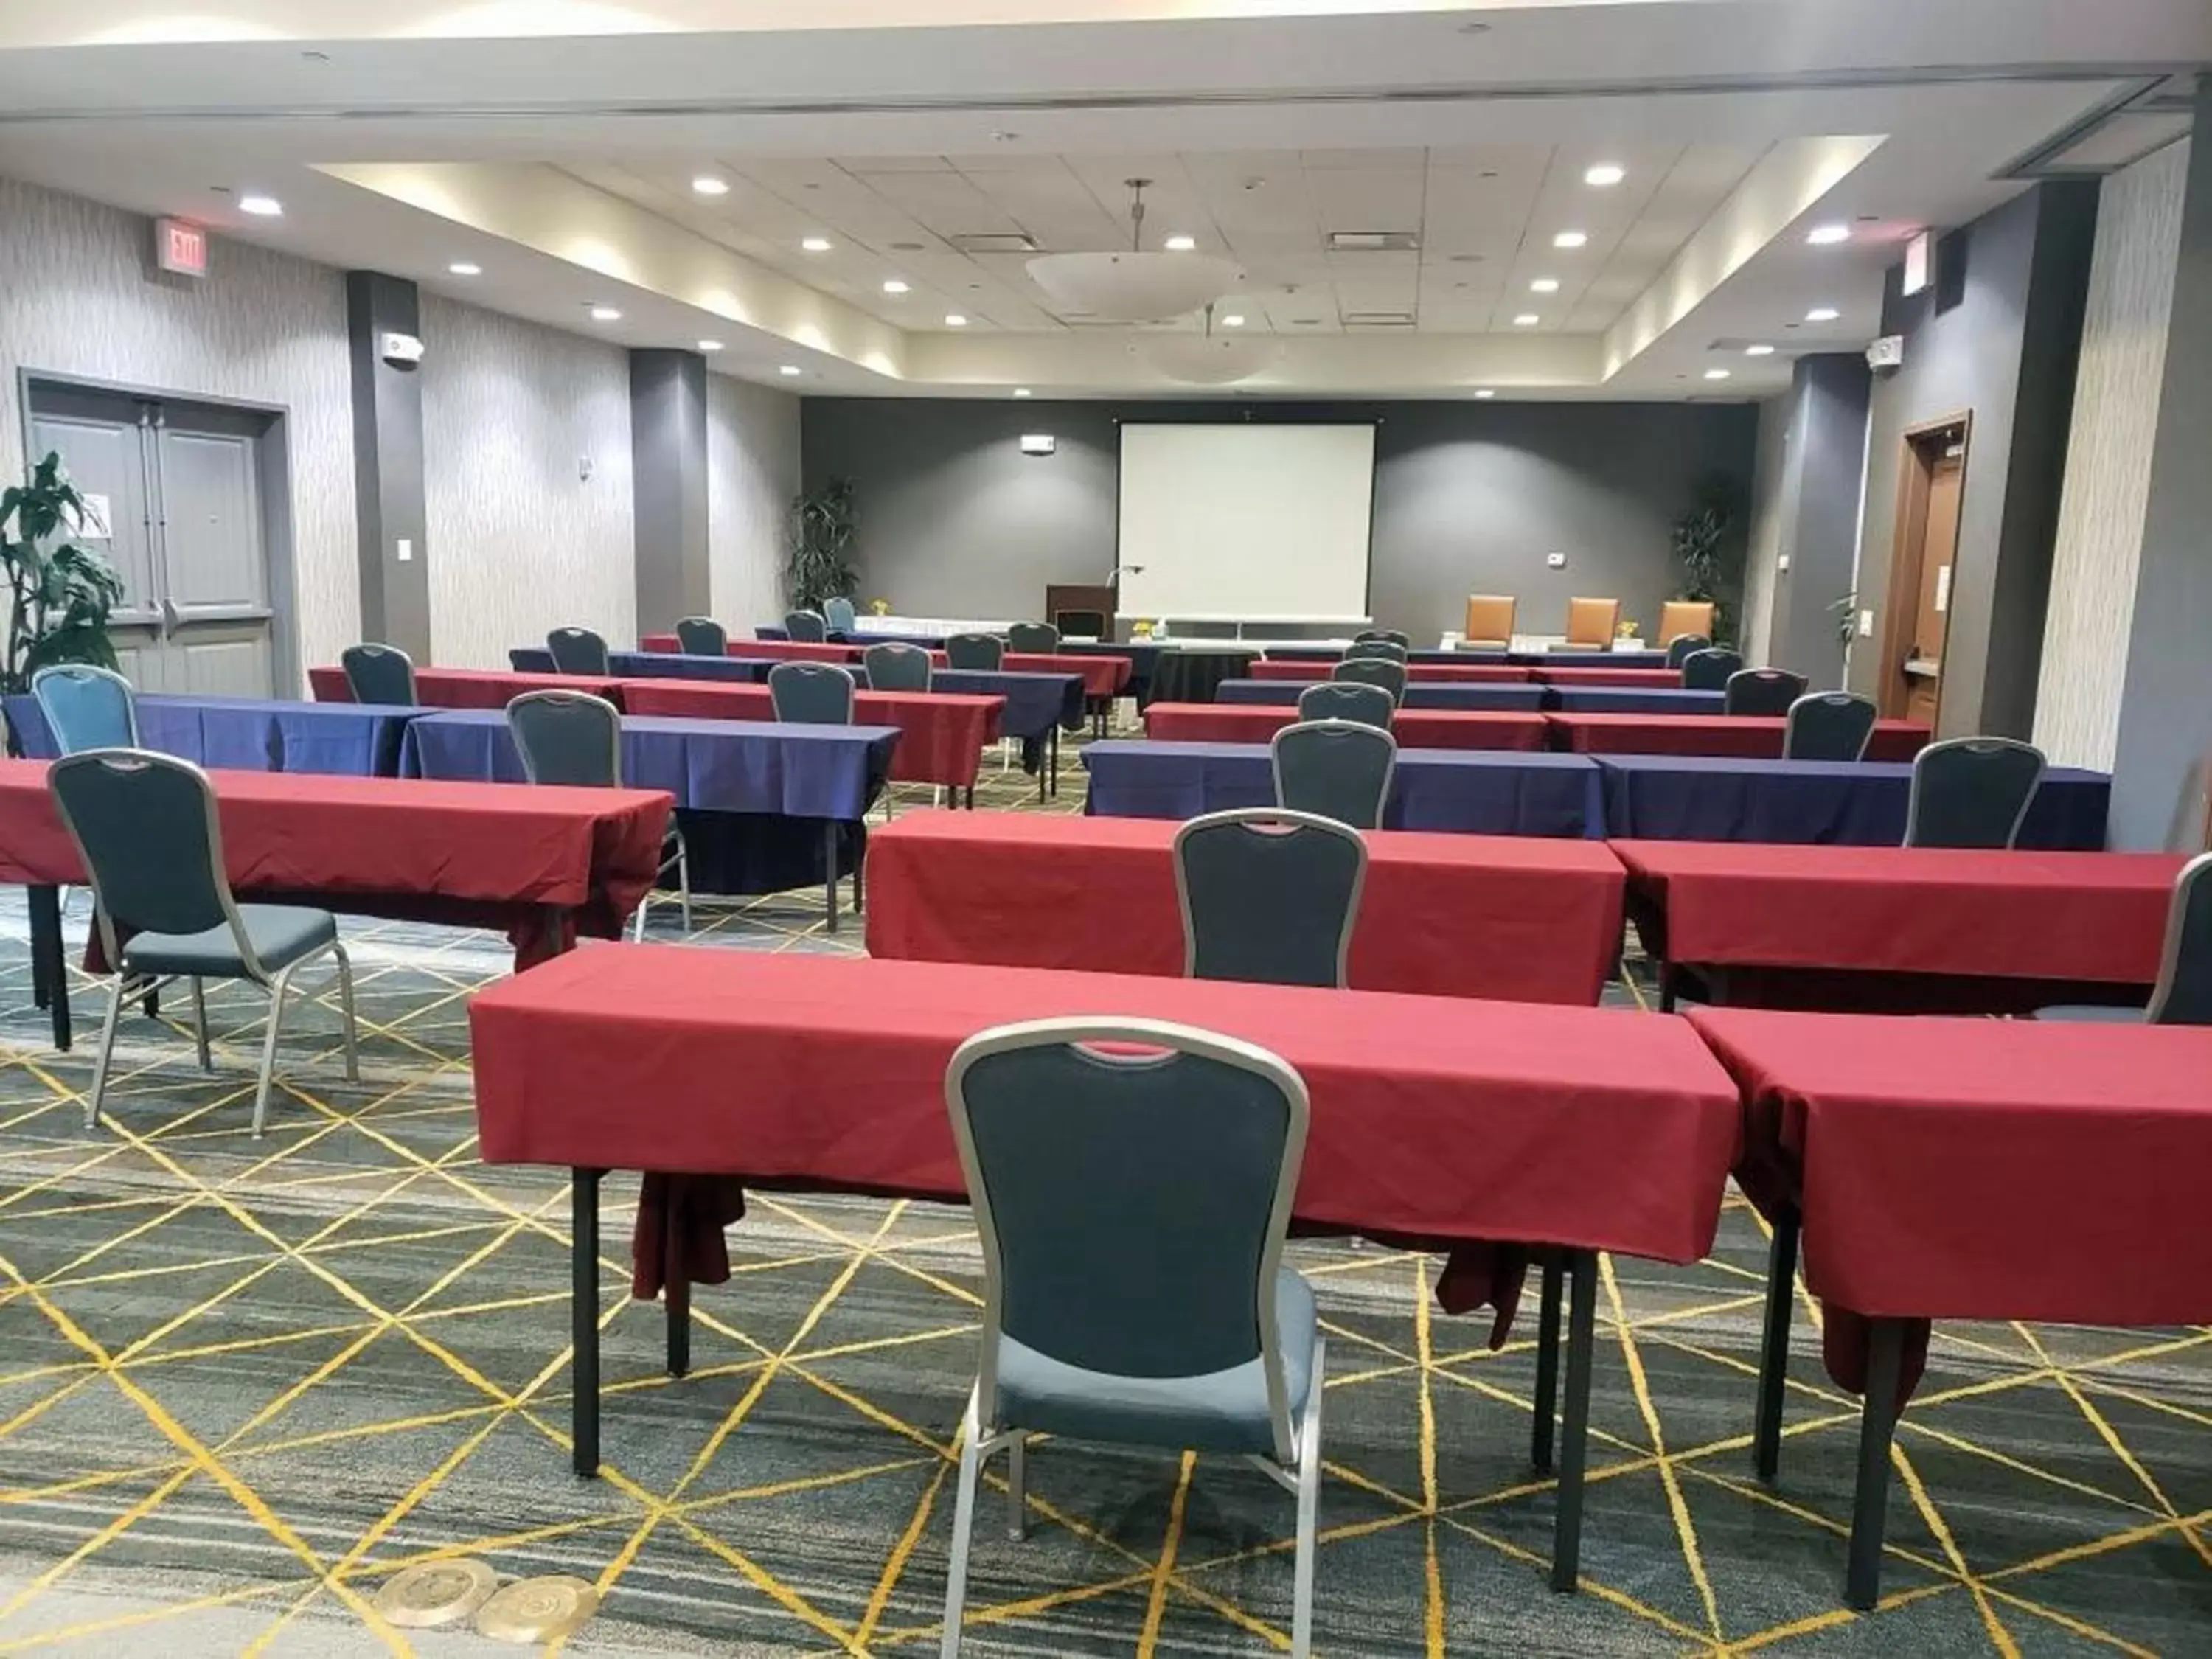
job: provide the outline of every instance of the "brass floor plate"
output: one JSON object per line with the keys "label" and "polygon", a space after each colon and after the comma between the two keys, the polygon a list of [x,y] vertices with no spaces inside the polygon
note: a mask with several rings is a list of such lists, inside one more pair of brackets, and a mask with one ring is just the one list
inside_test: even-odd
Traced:
{"label": "brass floor plate", "polygon": [[477,1559],[462,1559],[416,1565],[392,1576],[376,1594],[371,1605],[390,1624],[404,1628],[431,1628],[459,1623],[477,1611],[497,1589],[497,1577],[490,1567]]}
{"label": "brass floor plate", "polygon": [[480,1633],[493,1639],[523,1644],[536,1644],[568,1636],[586,1623],[596,1611],[599,1598],[596,1589],[583,1579],[568,1576],[553,1576],[516,1581],[495,1592],[476,1612],[475,1626]]}

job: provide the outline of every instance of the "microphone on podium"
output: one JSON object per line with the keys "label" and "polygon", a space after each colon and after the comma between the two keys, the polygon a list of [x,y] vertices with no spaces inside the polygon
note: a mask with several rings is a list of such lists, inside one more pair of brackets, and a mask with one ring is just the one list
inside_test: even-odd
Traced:
{"label": "microphone on podium", "polygon": [[1107,585],[1114,585],[1121,574],[1142,574],[1147,567],[1139,564],[1116,564],[1108,572],[1104,580]]}

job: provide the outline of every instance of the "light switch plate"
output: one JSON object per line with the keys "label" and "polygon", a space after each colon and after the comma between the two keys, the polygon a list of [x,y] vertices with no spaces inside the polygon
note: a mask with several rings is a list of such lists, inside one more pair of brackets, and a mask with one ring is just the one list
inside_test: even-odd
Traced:
{"label": "light switch plate", "polygon": [[1778,556],[1777,568],[1778,572],[1786,573],[1790,569],[1790,555],[1784,553]]}
{"label": "light switch plate", "polygon": [[1871,638],[1874,633],[1875,614],[1870,609],[1863,609],[1858,612],[1857,634],[1860,638]]}
{"label": "light switch plate", "polygon": [[395,555],[398,562],[410,562],[413,556],[413,544],[411,539],[401,538],[396,542]]}
{"label": "light switch plate", "polygon": [[1547,563],[1548,568],[1559,570],[1566,566],[1566,556],[1562,552],[1553,552],[1547,556]]}

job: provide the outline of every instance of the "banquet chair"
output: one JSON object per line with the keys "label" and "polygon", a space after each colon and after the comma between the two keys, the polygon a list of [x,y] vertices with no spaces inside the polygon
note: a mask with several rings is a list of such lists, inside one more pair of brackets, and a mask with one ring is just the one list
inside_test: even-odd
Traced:
{"label": "banquet chair", "polygon": [[[521,694],[507,704],[507,723],[526,778],[532,784],[581,787],[620,787],[623,786],[620,712],[607,700],[583,693],[548,690]],[[688,934],[693,923],[687,852],[679,827],[672,817],[663,842],[659,876],[675,868],[683,930]],[[639,902],[633,926],[633,937],[643,939],[651,893]]]}
{"label": "banquet chair", "polygon": [[2008,849],[2014,846],[2046,767],[2043,752],[2031,744],[2006,738],[1972,737],[1936,743],[1922,750],[1914,760],[1907,810],[1906,847]]}
{"label": "banquet chair", "polygon": [[208,979],[246,981],[270,1000],[252,1122],[256,1139],[264,1133],[281,1018],[295,969],[327,955],[335,958],[343,1019],[346,1077],[359,1080],[353,984],[349,962],[330,912],[299,907],[236,902],[228,881],[216,795],[206,773],[186,761],[144,750],[106,749],[83,751],[54,762],[48,774],[49,791],[89,876],[102,949],[114,975],[85,1118],[87,1129],[97,1127],[124,1003],[184,978],[192,988],[200,1066],[212,1071],[203,982]]}
{"label": "banquet chair", "polygon": [[413,664],[408,653],[396,647],[374,642],[362,642],[348,647],[341,654],[340,665],[356,702],[364,705],[411,706],[416,700]]}
{"label": "banquet chair", "polygon": [[822,614],[827,631],[850,635],[854,631],[857,621],[856,609],[850,597],[838,596],[823,601]]}
{"label": "banquet chair", "polygon": [[1571,598],[1563,646],[1569,650],[1611,650],[1617,631],[1620,605],[1619,599]]}
{"label": "banquet chair", "polygon": [[1713,645],[1711,638],[1703,635],[1686,634],[1674,636],[1666,646],[1666,667],[1670,670],[1679,670],[1688,657],[1697,652],[1711,648]]}
{"label": "banquet chair", "polygon": [[807,643],[823,643],[827,641],[828,624],[821,613],[807,610],[794,610],[786,613],[783,621],[786,635],[790,641]]}
{"label": "banquet chair", "polygon": [[1370,638],[1357,640],[1345,650],[1342,660],[1373,659],[1404,663],[1409,660],[1409,649],[1405,644],[1385,639]]}
{"label": "banquet chair", "polygon": [[1306,1139],[1309,1098],[1298,1074],[1273,1054],[1234,1039],[1162,1021],[1066,1018],[1002,1026],[971,1036],[952,1056],[945,1085],[953,1133],[981,1246],[985,1291],[978,1371],[964,1413],[939,1659],[959,1654],[970,1542],[982,1465],[1006,1449],[1009,1535],[1024,1534],[1027,1437],[1107,1443],[1244,1457],[1294,1495],[1296,1505],[1291,1656],[1310,1654],[1326,1349],[1310,1285],[1281,1260]]}
{"label": "banquet chair", "polygon": [[1401,630],[1370,628],[1360,630],[1354,635],[1354,643],[1378,641],[1394,644],[1402,650],[1410,648],[1411,635]]}
{"label": "banquet chair", "polygon": [[59,753],[65,756],[95,749],[136,749],[139,741],[133,687],[120,673],[94,665],[71,663],[44,666],[33,676],[31,691]]}
{"label": "banquet chair", "polygon": [[1388,732],[1391,728],[1395,707],[1389,693],[1382,687],[1344,679],[1309,685],[1300,693],[1297,705],[1298,721],[1346,720],[1367,724]]}
{"label": "banquet chair", "polygon": [[1717,605],[1711,600],[1673,599],[1663,601],[1656,630],[1657,643],[1663,648],[1670,647],[1676,638],[1686,635],[1698,635],[1709,643],[1716,623]]}
{"label": "banquet chair", "polygon": [[556,672],[604,677],[611,673],[610,651],[605,639],[593,630],[580,627],[562,627],[550,631],[546,641]]}
{"label": "banquet chair", "polygon": [[1368,859],[1358,830],[1328,817],[1274,809],[1242,809],[1205,815],[1182,823],[1173,840],[1172,854],[1185,945],[1185,976],[1198,979],[1340,988],[1346,984],[1347,959]]}
{"label": "banquet chair", "polygon": [[1020,622],[1010,624],[1007,629],[1006,649],[1016,653],[1036,654],[1051,654],[1058,651],[1060,641],[1060,630],[1048,623]]}
{"label": "banquet chair", "polygon": [[1863,757],[1876,722],[1877,707],[1870,699],[1841,690],[1802,695],[1789,706],[1785,724],[1784,758],[1792,760],[1856,762]]}
{"label": "banquet chair", "polygon": [[1358,829],[1380,828],[1398,747],[1391,733],[1358,721],[1324,720],[1299,723],[1278,729],[1270,745],[1277,805],[1286,810],[1316,814]]}
{"label": "banquet chair", "polygon": [[997,672],[1001,668],[1006,648],[1004,642],[994,635],[980,633],[964,633],[951,635],[945,641],[945,649],[948,667],[965,671]]}
{"label": "banquet chair", "polygon": [[2202,1026],[2212,1024],[2212,852],[2192,858],[2179,873],[2170,903],[2158,975],[2146,1009],[2096,1006],[2059,1006],[2038,1009],[2034,1017],[2040,1021],[2121,1023]]}
{"label": "banquet chair", "polygon": [[898,642],[888,642],[868,647],[863,653],[863,667],[869,688],[878,691],[928,692],[932,682],[933,665],[929,653],[916,646]]}
{"label": "banquet chair", "polygon": [[1516,601],[1510,596],[1470,595],[1468,599],[1462,647],[1505,650],[1510,647],[1515,630]]}
{"label": "banquet chair", "polygon": [[778,663],[768,672],[767,682],[776,721],[793,724],[849,725],[853,722],[856,693],[854,676],[848,669],[835,664],[793,661]]}
{"label": "banquet chair", "polygon": [[727,633],[721,624],[709,617],[693,617],[679,620],[675,628],[680,650],[685,654],[720,657],[727,652]]}
{"label": "banquet chair", "polygon": [[1723,647],[1709,647],[1688,654],[1681,664],[1682,688],[1687,690],[1724,690],[1730,678],[1744,666],[1740,653]]}
{"label": "banquet chair", "polygon": [[1376,686],[1389,693],[1395,706],[1403,702],[1408,672],[1406,664],[1383,658],[1349,658],[1334,665],[1329,677],[1333,682],[1348,682]]}
{"label": "banquet chair", "polygon": [[1787,671],[1771,667],[1738,670],[1725,681],[1723,713],[1732,715],[1786,717],[1795,702],[1806,691],[1806,678]]}

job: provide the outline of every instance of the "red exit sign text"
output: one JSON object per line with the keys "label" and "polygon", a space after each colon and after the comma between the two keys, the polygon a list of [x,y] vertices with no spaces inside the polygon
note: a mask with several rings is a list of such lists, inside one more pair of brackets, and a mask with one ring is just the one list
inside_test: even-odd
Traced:
{"label": "red exit sign text", "polygon": [[208,236],[204,228],[166,216],[155,222],[157,264],[161,270],[203,278],[208,271]]}

